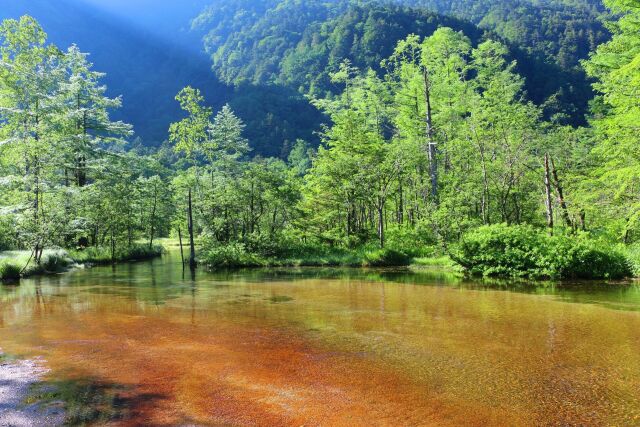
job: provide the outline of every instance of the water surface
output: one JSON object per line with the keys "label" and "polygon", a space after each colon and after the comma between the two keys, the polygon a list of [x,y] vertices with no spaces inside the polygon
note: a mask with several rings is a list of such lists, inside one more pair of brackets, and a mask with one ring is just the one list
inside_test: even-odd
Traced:
{"label": "water surface", "polygon": [[21,287],[0,287],[0,349],[26,357],[43,356],[51,370],[47,382],[66,391],[55,399],[85,396],[77,405],[79,419],[108,420],[110,425],[342,425],[346,426],[405,425],[463,426],[468,425],[640,425],[640,289],[632,284],[531,287],[524,284],[513,285],[464,282],[445,272],[410,273],[402,270],[262,270],[215,274],[199,272],[196,277],[185,276],[175,256],[152,262],[81,270],[62,275],[23,281]]}

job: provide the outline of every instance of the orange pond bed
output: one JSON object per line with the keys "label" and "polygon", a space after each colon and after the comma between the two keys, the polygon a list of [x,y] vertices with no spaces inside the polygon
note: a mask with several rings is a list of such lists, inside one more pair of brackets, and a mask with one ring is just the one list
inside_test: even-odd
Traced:
{"label": "orange pond bed", "polygon": [[109,425],[194,425],[285,426],[318,425],[343,426],[604,425],[631,425],[640,423],[640,313],[579,302],[562,302],[557,297],[393,283],[365,278],[301,278],[293,280],[265,280],[240,274],[229,277],[202,275],[193,282],[184,279],[164,263],[134,265],[120,270],[100,269],[26,282],[19,288],[0,290],[0,348],[24,356],[43,356],[51,370],[48,380],[73,380],[113,385],[126,410],[111,419]]}

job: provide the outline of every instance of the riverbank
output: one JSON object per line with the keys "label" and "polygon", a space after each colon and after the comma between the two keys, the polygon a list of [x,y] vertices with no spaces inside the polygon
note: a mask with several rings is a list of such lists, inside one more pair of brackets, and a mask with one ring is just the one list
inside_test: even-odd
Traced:
{"label": "riverbank", "polygon": [[29,251],[12,251],[0,252],[0,281],[8,282],[34,276],[61,273],[78,266],[106,265],[114,263],[141,261],[155,258],[162,255],[165,250],[162,246],[135,245],[129,248],[119,251],[112,255],[111,251],[107,248],[89,248],[82,250],[75,250],[69,251],[58,249],[45,251],[39,264],[35,263]]}
{"label": "riverbank", "polygon": [[0,426],[25,427],[52,427],[64,425],[65,417],[64,410],[57,406],[42,407],[38,404],[27,404],[29,392],[33,386],[39,383],[48,372],[41,359],[23,360],[16,360],[0,352]]}

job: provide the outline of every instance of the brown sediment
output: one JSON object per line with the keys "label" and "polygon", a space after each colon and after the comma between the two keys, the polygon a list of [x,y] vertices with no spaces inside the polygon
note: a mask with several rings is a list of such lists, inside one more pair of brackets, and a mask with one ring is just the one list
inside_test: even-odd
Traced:
{"label": "brown sediment", "polygon": [[[316,343],[297,336],[294,331],[245,326],[219,321],[207,327],[197,327],[177,322],[164,322],[156,318],[122,318],[118,316],[105,315],[100,321],[90,316],[78,317],[80,327],[71,337],[66,330],[63,337],[57,337],[53,327],[48,340],[54,344],[52,363],[53,369],[63,373],[72,364],[76,375],[92,375],[110,382],[131,386],[130,392],[122,392],[122,398],[130,403],[128,418],[117,423],[124,426],[147,425],[173,425],[188,422],[205,424],[270,426],[281,425],[477,425],[497,424],[512,425],[524,424],[524,418],[467,402],[450,400],[379,361],[371,354],[354,354],[324,349]],[[126,337],[118,337],[119,331],[126,331]]]}

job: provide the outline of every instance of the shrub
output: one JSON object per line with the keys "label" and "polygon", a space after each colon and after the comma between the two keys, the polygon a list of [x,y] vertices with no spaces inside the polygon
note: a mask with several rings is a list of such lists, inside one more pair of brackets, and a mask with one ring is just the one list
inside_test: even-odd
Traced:
{"label": "shrub", "polygon": [[115,259],[112,255],[110,247],[91,247],[81,250],[76,250],[71,253],[71,257],[77,262],[82,263],[105,264],[109,264],[113,262],[136,261],[140,261],[154,258],[162,255],[164,250],[162,246],[154,246],[150,247],[146,244],[136,244],[129,247],[122,247],[116,248]]}
{"label": "shrub", "polygon": [[73,264],[73,261],[65,251],[60,250],[58,251],[47,252],[42,256],[40,267],[46,272],[58,272],[66,269],[69,265]]}
{"label": "shrub", "polygon": [[232,243],[226,245],[214,247],[205,252],[201,257],[201,261],[209,267],[214,268],[252,267],[264,266],[265,262],[255,255],[248,252],[243,244],[239,243]]}
{"label": "shrub", "polygon": [[8,260],[0,261],[0,281],[11,281],[20,279],[21,273],[22,268],[16,264]]}
{"label": "shrub", "polygon": [[11,225],[8,218],[0,218],[0,251],[10,250],[14,246],[13,237],[15,227]]}
{"label": "shrub", "polygon": [[481,227],[464,235],[457,250],[452,253],[452,258],[466,269],[471,275],[546,278],[599,279],[615,279],[631,276],[631,271],[625,256],[615,248],[605,242],[592,239],[588,235],[568,236],[550,236],[544,232],[525,225],[511,226],[502,224]]}
{"label": "shrub", "polygon": [[406,227],[394,229],[390,229],[387,233],[386,240],[386,247],[406,254],[412,257],[424,257],[433,255],[434,248],[438,243],[431,230],[419,224],[416,228]]}
{"label": "shrub", "polygon": [[626,248],[626,253],[628,262],[631,269],[633,273],[636,277],[640,277],[640,244],[637,243],[633,245]]}
{"label": "shrub", "polygon": [[382,266],[405,266],[411,264],[411,257],[402,252],[391,249],[381,249],[374,251],[365,253],[364,258],[364,265],[373,267]]}

